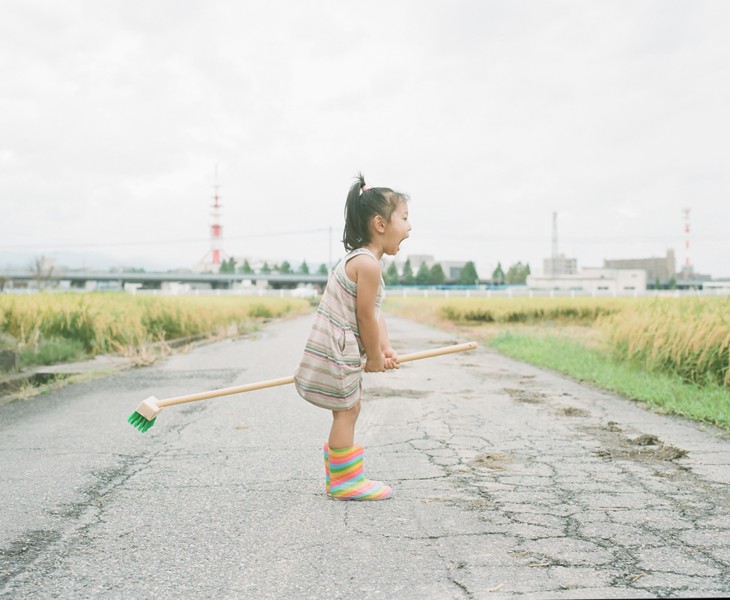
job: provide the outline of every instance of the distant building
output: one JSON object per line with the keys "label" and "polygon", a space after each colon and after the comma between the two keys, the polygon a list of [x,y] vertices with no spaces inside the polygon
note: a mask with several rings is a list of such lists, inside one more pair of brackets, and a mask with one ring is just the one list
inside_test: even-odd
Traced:
{"label": "distant building", "polygon": [[673,249],[668,249],[665,257],[638,258],[630,259],[608,259],[604,260],[604,269],[642,269],[646,271],[647,282],[652,285],[659,281],[660,285],[667,285],[673,279],[677,279],[676,270],[676,263],[675,254]]}
{"label": "distant building", "polygon": [[577,274],[577,259],[567,257],[563,254],[559,254],[543,260],[543,272],[545,276],[556,276]]}
{"label": "distant building", "polygon": [[683,283],[683,284],[691,287],[695,286],[699,282],[711,281],[712,276],[708,274],[704,274],[695,272],[693,266],[683,265],[682,269],[676,275],[678,281]]}
{"label": "distant building", "polygon": [[528,289],[544,291],[573,291],[586,293],[609,294],[640,294],[646,292],[646,271],[641,269],[609,269],[592,268],[584,269],[580,274],[574,273],[554,276],[544,275],[529,275],[526,282]]}
{"label": "distant building", "polygon": [[461,278],[461,273],[466,264],[467,261],[441,261],[440,263],[445,275],[445,279],[448,281],[457,281]]}

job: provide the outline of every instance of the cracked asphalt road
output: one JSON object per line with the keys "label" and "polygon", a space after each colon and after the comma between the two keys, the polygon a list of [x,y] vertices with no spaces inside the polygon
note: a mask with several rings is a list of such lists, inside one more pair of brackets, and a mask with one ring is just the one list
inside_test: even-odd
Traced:
{"label": "cracked asphalt road", "polygon": [[[140,434],[125,422],[139,401],[152,394],[160,398],[289,375],[295,368],[312,319],[308,317],[269,325],[254,338],[216,343],[174,356],[157,365],[67,387],[33,399],[0,407],[0,595],[11,598],[169,598],[192,597],[229,598],[616,598],[726,596],[730,593],[730,444],[727,433],[671,417],[652,414],[631,402],[484,350],[405,364],[399,372],[366,375],[366,398],[358,427],[358,441],[366,445],[365,473],[394,485],[395,498],[380,503],[333,502],[324,495],[321,449],[329,428],[330,414],[299,399],[292,386],[165,409],[148,433]],[[394,344],[403,353],[456,342],[447,334],[402,319],[388,320]]]}

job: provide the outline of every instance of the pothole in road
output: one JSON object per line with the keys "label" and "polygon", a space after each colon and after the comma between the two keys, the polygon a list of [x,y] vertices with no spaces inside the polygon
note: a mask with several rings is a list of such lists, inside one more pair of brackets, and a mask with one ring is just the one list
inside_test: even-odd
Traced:
{"label": "pothole in road", "polygon": [[507,393],[514,401],[529,404],[537,404],[543,402],[544,398],[542,394],[529,390],[513,388],[503,388],[503,391]]}
{"label": "pothole in road", "polygon": [[660,439],[656,435],[650,434],[642,434],[642,435],[630,441],[633,445],[642,446],[646,446],[661,445],[662,443]]}
{"label": "pothole in road", "polygon": [[482,453],[475,456],[472,460],[473,463],[479,467],[486,468],[493,470],[505,470],[508,464],[512,462],[513,458],[509,455],[500,453]]}
{"label": "pothole in road", "polygon": [[597,450],[596,455],[603,458],[620,459],[625,459],[642,462],[665,461],[672,461],[687,456],[687,451],[670,445],[663,444],[656,447],[622,448]]}
{"label": "pothole in road", "polygon": [[687,451],[663,442],[659,437],[653,434],[644,434],[632,439],[620,434],[621,429],[616,423],[610,422],[607,426],[597,427],[585,427],[581,429],[592,434],[603,443],[604,447],[596,451],[594,455],[604,458],[620,460],[628,460],[647,463],[656,462],[667,462],[679,459],[688,455]]}
{"label": "pothole in road", "polygon": [[586,417],[590,415],[589,411],[581,408],[575,407],[560,407],[557,412],[559,415],[571,417]]}

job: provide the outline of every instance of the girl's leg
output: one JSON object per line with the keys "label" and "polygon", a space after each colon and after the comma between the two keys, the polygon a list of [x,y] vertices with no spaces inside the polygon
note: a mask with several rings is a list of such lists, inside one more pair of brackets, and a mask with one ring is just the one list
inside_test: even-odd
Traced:
{"label": "girl's leg", "polygon": [[326,489],[332,498],[343,500],[379,500],[391,497],[392,491],[390,487],[378,481],[372,481],[365,478],[363,474],[363,447],[354,445],[354,429],[360,410],[360,402],[347,411],[333,411],[333,422],[328,443],[324,448],[326,476]]}
{"label": "girl's leg", "polygon": [[333,411],[333,421],[329,437],[328,444],[329,448],[334,449],[349,448],[354,446],[354,434],[355,426],[360,410],[360,402],[348,410],[342,411]]}

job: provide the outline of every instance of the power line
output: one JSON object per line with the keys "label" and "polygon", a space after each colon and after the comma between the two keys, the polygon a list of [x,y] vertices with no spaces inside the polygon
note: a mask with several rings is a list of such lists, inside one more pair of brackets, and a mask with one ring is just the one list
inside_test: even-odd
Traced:
{"label": "power line", "polygon": [[[192,243],[209,242],[209,238],[187,238],[189,239],[122,242],[73,242],[24,244],[0,244],[0,248],[5,249],[39,248],[79,248],[102,247],[146,246],[155,245],[168,245]],[[225,241],[242,240],[270,237],[276,237],[309,234],[330,232],[330,228],[317,228],[319,229],[296,230],[288,231],[263,233],[226,237]]]}

